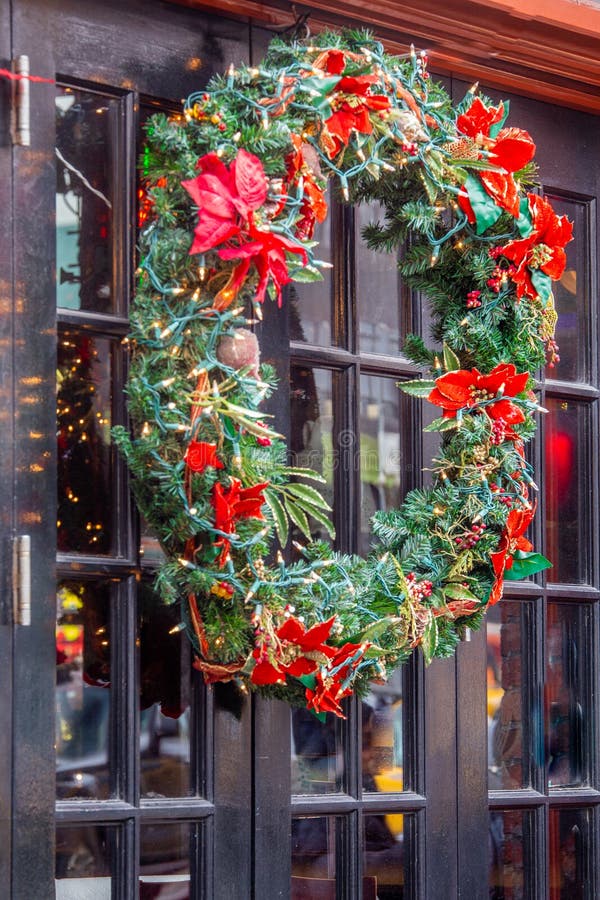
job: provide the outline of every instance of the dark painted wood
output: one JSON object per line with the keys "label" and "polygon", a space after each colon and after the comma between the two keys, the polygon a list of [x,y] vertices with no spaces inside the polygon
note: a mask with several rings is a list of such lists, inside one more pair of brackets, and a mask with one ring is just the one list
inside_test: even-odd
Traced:
{"label": "dark painted wood", "polygon": [[[11,827],[12,793],[11,781],[12,759],[12,709],[11,690],[13,675],[12,661],[11,592],[10,582],[11,562],[11,538],[13,526],[13,421],[13,344],[12,340],[13,276],[12,245],[13,238],[12,153],[10,134],[11,86],[7,80],[0,79],[0,207],[3,211],[0,224],[0,404],[2,419],[0,434],[0,659],[2,663],[2,679],[5,687],[0,696],[0,830],[0,884],[10,887]],[[11,54],[10,9],[8,4],[1,4],[0,9],[0,67],[10,67]]]}

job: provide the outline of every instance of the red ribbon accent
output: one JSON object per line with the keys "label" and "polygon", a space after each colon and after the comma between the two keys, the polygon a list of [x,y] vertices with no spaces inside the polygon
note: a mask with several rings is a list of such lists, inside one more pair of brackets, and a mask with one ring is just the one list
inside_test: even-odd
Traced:
{"label": "red ribbon accent", "polygon": [[38,76],[30,75],[18,74],[6,69],[0,68],[0,77],[2,77],[12,81],[27,80],[40,83],[56,84],[55,80]]}

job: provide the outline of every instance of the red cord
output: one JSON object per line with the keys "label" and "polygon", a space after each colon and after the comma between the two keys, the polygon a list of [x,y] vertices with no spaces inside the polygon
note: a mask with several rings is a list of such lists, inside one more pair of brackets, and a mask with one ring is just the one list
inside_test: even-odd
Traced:
{"label": "red cord", "polygon": [[15,73],[9,70],[0,68],[0,77],[15,81],[22,80],[28,80],[32,82],[55,84],[55,80],[32,75],[27,75]]}

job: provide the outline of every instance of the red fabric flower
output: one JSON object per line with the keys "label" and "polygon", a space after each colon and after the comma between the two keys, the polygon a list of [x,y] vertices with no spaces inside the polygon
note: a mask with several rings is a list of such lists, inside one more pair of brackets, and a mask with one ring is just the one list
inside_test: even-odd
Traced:
{"label": "red fabric flower", "polygon": [[352,130],[365,134],[372,134],[373,128],[370,118],[370,111],[380,112],[390,108],[390,101],[384,94],[371,94],[372,86],[381,82],[378,75],[342,76],[346,65],[346,57],[353,59],[359,58],[354,54],[346,54],[340,50],[328,50],[320,55],[314,62],[314,68],[318,68],[330,75],[342,75],[329,98],[334,113],[323,123],[321,139],[325,152],[330,159],[336,156],[349,142]]}
{"label": "red fabric flower", "polygon": [[345,718],[340,703],[342,699],[352,693],[352,689],[349,685],[344,688],[344,683],[352,671],[358,664],[365,649],[364,645],[348,643],[338,649],[327,667],[318,670],[316,676],[316,683],[314,689],[306,688],[307,709],[313,709],[316,713],[331,712],[341,718]]}
{"label": "red fabric flower", "polygon": [[269,279],[273,281],[279,302],[281,302],[281,286],[290,281],[285,252],[298,254],[306,264],[307,258],[304,248],[284,237],[257,227],[254,221],[254,213],[264,205],[267,197],[267,180],[261,161],[241,148],[228,169],[214,152],[203,156],[197,163],[200,173],[196,178],[181,182],[198,207],[198,219],[190,254],[203,253],[222,245],[217,254],[224,260],[242,260],[234,268],[227,284],[215,297],[215,308],[224,309],[233,301],[244,282],[253,262],[260,276],[255,299],[263,303]]}
{"label": "red fabric flower", "polygon": [[533,547],[530,541],[523,536],[529,526],[535,514],[535,507],[527,509],[512,509],[509,513],[497,552],[490,554],[494,571],[496,578],[490,594],[489,604],[493,605],[501,599],[502,595],[504,575],[505,571],[512,567],[514,554],[519,550],[527,552],[531,551]]}
{"label": "red fabric flower", "polygon": [[[226,489],[220,482],[214,483],[212,495],[212,503],[215,513],[215,525],[216,529],[227,534],[233,534],[235,530],[235,521],[244,518],[251,518],[264,519],[261,508],[265,501],[262,491],[268,486],[269,482],[261,483],[248,488],[242,488],[239,479],[232,478],[230,487]],[[227,538],[222,536],[215,542],[215,546],[222,548],[218,561],[221,567],[225,564],[231,545]]]}
{"label": "red fabric flower", "polygon": [[539,293],[534,286],[531,277],[531,270],[539,269],[554,280],[558,280],[563,274],[566,264],[566,254],[564,248],[572,238],[573,226],[565,216],[557,216],[549,202],[538,195],[528,194],[529,207],[531,212],[533,228],[528,236],[519,240],[511,241],[502,248],[501,253],[513,262],[517,271],[510,276],[517,286],[517,297],[525,296],[535,300]]}
{"label": "red fabric flower", "polygon": [[198,473],[203,472],[206,467],[211,466],[217,469],[224,469],[224,464],[216,454],[216,444],[192,440],[188,446],[184,458],[186,464],[191,471]]}
{"label": "red fabric flower", "polygon": [[[316,152],[312,146],[302,141],[300,136],[293,133],[290,135],[294,150],[287,158],[286,162],[288,179],[293,185],[302,176],[303,201],[300,209],[301,217],[296,223],[296,232],[299,238],[303,240],[312,238],[316,222],[323,222],[327,215],[328,208],[324,192],[315,179],[316,171],[318,172],[318,159]],[[315,158],[311,159],[312,154]]]}
{"label": "red fabric flower", "polygon": [[[484,188],[498,206],[510,212],[515,218],[519,216],[519,192],[512,173],[518,171],[534,158],[535,146],[528,132],[517,128],[502,128],[494,138],[490,136],[490,129],[504,118],[504,107],[501,102],[498,107],[486,107],[480,98],[474,98],[469,109],[457,118],[457,127],[459,132],[472,139],[484,150],[488,151],[488,160],[494,165],[502,168],[505,172],[483,171],[477,173]],[[459,205],[471,223],[475,223],[475,216],[466,189],[463,188],[458,198]]]}
{"label": "red fabric flower", "polygon": [[275,640],[270,646],[264,639],[253,651],[253,657],[257,661],[251,675],[252,683],[259,685],[284,683],[287,675],[298,677],[315,672],[318,667],[335,655],[335,649],[327,646],[324,642],[329,636],[336,616],[327,621],[316,625],[307,630],[301,622],[294,617],[290,617],[274,632]]}
{"label": "red fabric flower", "polygon": [[491,401],[483,408],[492,419],[503,419],[505,424],[510,426],[524,421],[525,417],[523,411],[509,399],[524,391],[529,377],[529,373],[517,373],[515,365],[500,363],[487,375],[481,374],[477,369],[452,371],[436,379],[436,386],[428,396],[428,400],[438,406],[443,407],[445,418],[455,418],[457,410],[476,408],[482,402]]}

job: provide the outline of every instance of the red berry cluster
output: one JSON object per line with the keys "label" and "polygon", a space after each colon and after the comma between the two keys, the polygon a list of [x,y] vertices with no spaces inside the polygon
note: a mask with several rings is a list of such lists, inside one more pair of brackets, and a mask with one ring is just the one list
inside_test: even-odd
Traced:
{"label": "red berry cluster", "polygon": [[554,368],[556,364],[560,363],[559,347],[557,343],[554,339],[550,338],[547,342],[546,347],[547,357],[547,364],[549,368]]}
{"label": "red berry cluster", "polygon": [[481,522],[482,523],[473,523],[469,531],[465,531],[462,535],[455,538],[455,541],[457,548],[464,549],[470,549],[474,547],[482,537],[486,527],[485,523]]}
{"label": "red berry cluster", "polygon": [[[487,281],[487,286],[496,293],[499,293],[507,278],[515,274],[517,269],[512,263],[507,266],[497,265],[495,266],[491,276]],[[496,247],[489,250],[489,256],[493,259],[498,259],[502,254],[502,247]]]}
{"label": "red berry cluster", "polygon": [[431,596],[433,586],[431,581],[424,580],[422,581],[417,581],[416,576],[414,572],[411,572],[406,575],[406,580],[408,584],[410,599],[419,601],[426,597]]}
{"label": "red berry cluster", "polygon": [[481,291],[477,290],[473,290],[467,293],[467,303],[466,301],[467,308],[472,309],[480,307],[482,304],[480,299]]}
{"label": "red berry cluster", "polygon": [[408,142],[402,142],[402,151],[412,156],[416,156],[419,151],[419,147],[417,143],[412,141]]}
{"label": "red berry cluster", "polygon": [[492,426],[490,440],[490,444],[497,446],[504,442],[506,438],[507,428],[507,423],[501,416],[493,421]]}
{"label": "red berry cluster", "polygon": [[[266,446],[271,446],[272,442],[268,436],[256,436],[256,440],[259,446],[268,447]],[[260,427],[267,428],[266,423],[259,421],[255,423]]]}
{"label": "red berry cluster", "polygon": [[498,495],[496,498],[499,502],[507,506],[512,506],[512,499],[510,495],[501,493],[501,489],[499,485],[493,482],[489,485],[492,492]]}

